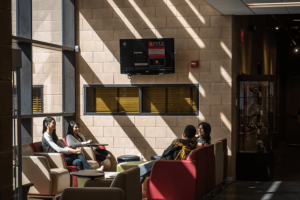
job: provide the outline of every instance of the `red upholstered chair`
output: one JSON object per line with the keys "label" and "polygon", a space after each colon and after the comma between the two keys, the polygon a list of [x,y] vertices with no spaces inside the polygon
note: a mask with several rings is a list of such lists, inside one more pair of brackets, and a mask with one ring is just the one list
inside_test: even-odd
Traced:
{"label": "red upholstered chair", "polygon": [[[42,147],[42,143],[40,142],[34,142],[36,143],[31,143],[29,144],[33,152],[43,152]],[[70,187],[78,187],[78,181],[76,176],[74,176],[70,175]],[[64,162],[65,160],[65,165],[68,171],[71,172],[78,172],[78,168],[75,166],[67,166],[65,159]],[[57,154],[61,154],[63,153],[59,153]]]}
{"label": "red upholstered chair", "polygon": [[227,179],[228,162],[228,156],[227,143],[227,139],[226,138],[219,140],[223,142],[223,147],[224,159],[224,163],[223,178],[224,180]]}
{"label": "red upholstered chair", "polygon": [[[207,151],[211,152],[209,147],[201,147],[192,151],[186,160],[181,161],[169,160],[157,160],[153,166],[152,171],[150,176],[147,180],[146,189],[146,193],[147,199],[156,200],[170,199],[175,200],[180,200],[185,199],[194,200],[199,199],[206,194],[207,174],[207,168],[209,165],[210,160],[208,160],[207,155]],[[214,149],[212,146],[212,154],[214,153]]]}

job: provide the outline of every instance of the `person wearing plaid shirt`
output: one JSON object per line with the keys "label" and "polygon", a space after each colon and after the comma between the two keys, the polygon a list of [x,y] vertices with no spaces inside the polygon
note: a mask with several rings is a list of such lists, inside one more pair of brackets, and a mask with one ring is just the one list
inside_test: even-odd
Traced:
{"label": "person wearing plaid shirt", "polygon": [[[193,142],[196,133],[196,129],[193,125],[190,125],[186,126],[182,134],[182,139],[178,138],[174,140],[173,141],[169,147],[164,151],[160,159],[161,160],[186,160],[191,151],[196,148],[196,144],[194,140]],[[149,176],[151,172],[154,162],[150,162],[143,165],[139,166],[140,170],[140,180],[142,184],[145,178],[145,175]]]}

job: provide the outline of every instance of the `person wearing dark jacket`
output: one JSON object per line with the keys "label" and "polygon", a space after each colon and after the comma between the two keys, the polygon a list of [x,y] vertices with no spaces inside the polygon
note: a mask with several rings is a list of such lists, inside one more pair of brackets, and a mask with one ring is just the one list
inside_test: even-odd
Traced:
{"label": "person wearing dark jacket", "polygon": [[[196,132],[196,128],[192,125],[189,125],[185,127],[185,128],[182,135],[182,139],[176,138],[178,139],[174,139],[170,146],[165,150],[164,151],[160,159],[161,160],[186,160],[191,151],[196,148],[196,143],[192,140],[195,136]],[[140,180],[142,184],[145,178],[144,175],[149,175],[152,169],[154,162],[150,162],[143,165],[139,166],[140,170]]]}

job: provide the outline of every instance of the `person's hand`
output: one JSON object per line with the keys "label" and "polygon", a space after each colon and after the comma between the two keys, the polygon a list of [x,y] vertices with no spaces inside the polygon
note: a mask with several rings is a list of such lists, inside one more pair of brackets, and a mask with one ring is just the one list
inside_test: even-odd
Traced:
{"label": "person's hand", "polygon": [[78,148],[74,151],[76,151],[76,154],[82,154],[82,148]]}
{"label": "person's hand", "polygon": [[91,144],[92,142],[92,140],[88,140],[87,143],[87,144]]}

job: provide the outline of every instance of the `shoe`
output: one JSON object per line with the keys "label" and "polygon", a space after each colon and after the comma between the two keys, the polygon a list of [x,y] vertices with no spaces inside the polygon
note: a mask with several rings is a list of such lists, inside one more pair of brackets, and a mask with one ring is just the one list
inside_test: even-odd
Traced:
{"label": "shoe", "polygon": [[95,170],[103,171],[104,167],[104,165],[101,166],[97,169]]}

